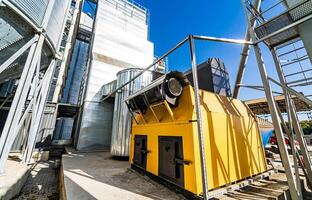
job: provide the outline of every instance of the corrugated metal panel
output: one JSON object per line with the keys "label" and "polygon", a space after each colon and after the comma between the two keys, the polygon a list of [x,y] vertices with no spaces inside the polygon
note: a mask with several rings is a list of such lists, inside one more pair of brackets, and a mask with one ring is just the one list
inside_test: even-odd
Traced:
{"label": "corrugated metal panel", "polygon": [[64,103],[74,104],[74,105],[78,104],[78,99],[81,82],[88,54],[89,43],[82,41],[77,39],[74,47],[70,63],[67,74],[66,81],[62,96],[61,102]]}
{"label": "corrugated metal panel", "polygon": [[116,90],[117,82],[117,80],[115,80],[111,82],[106,84],[102,87],[102,96],[106,96],[110,94],[111,93]]}
{"label": "corrugated metal panel", "polygon": [[86,102],[83,109],[83,119],[80,126],[79,139],[78,137],[77,149],[81,151],[105,150],[109,150],[110,148],[112,124],[113,112],[113,107],[114,107],[113,103],[109,103],[103,102],[104,103],[96,102]]}
{"label": "corrugated metal panel", "polygon": [[[125,1],[115,0],[103,0],[98,2],[98,7],[94,41],[92,53],[106,56],[115,62],[124,62],[128,64],[127,66],[122,66],[119,64],[113,64],[123,67],[146,67],[153,62],[153,44],[147,40],[148,30],[145,21],[137,19],[121,11],[121,9],[125,9],[131,12],[133,8],[125,8],[120,5],[124,5]],[[143,16],[144,11],[140,12]]]}
{"label": "corrugated metal panel", "polygon": [[[55,125],[56,117],[55,112],[56,108],[56,104],[47,104],[44,113],[40,126],[36,141],[36,147],[34,148],[46,148],[50,146]],[[22,131],[20,131],[12,146],[11,151],[21,151],[22,149],[23,142],[25,141],[25,137],[28,136]],[[27,117],[31,117],[31,113],[29,113]]]}
{"label": "corrugated metal panel", "polygon": [[36,143],[36,147],[34,148],[47,148],[51,145],[53,133],[54,131],[56,119],[56,105],[54,104],[47,104],[41,123],[39,131],[37,136]]}
{"label": "corrugated metal panel", "polygon": [[54,3],[49,21],[46,29],[47,35],[50,39],[56,49],[58,49],[59,46],[62,38],[63,28],[65,23],[67,19],[67,12],[70,6],[70,0],[59,0]]}
{"label": "corrugated metal panel", "polygon": [[[11,2],[13,4],[21,11],[33,21],[39,27],[41,27],[42,22],[44,18],[45,12],[47,8],[49,0],[9,0],[9,2]],[[55,1],[58,2],[58,3],[63,1]]]}
{"label": "corrugated metal panel", "polygon": [[[0,51],[19,41],[33,33],[31,27],[24,23],[22,19],[8,8],[9,7],[0,7]],[[1,58],[5,53],[6,52],[1,52]],[[2,59],[1,59],[0,63],[2,63]]]}
{"label": "corrugated metal panel", "polygon": [[[129,156],[130,135],[131,123],[131,116],[126,105],[124,101],[127,97],[136,92],[140,90],[147,85],[152,82],[153,76],[152,72],[146,72],[130,84],[126,86],[121,90],[116,93],[115,98],[114,112],[113,121],[112,133],[111,144],[111,154],[117,156]],[[139,69],[127,69],[122,71],[117,74],[117,87],[119,87],[128,81],[142,71]]]}

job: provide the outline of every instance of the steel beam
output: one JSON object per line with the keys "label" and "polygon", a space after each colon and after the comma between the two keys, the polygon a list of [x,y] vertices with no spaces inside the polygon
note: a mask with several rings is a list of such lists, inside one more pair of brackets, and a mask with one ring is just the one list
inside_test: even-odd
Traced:
{"label": "steel beam", "polygon": [[29,48],[38,40],[38,35],[36,35],[31,39],[22,47],[17,51],[8,59],[2,64],[1,63],[0,70],[0,74],[6,69],[18,58]]}
{"label": "steel beam", "polygon": [[188,41],[189,39],[190,50],[192,69],[193,79],[194,85],[195,105],[196,109],[197,123],[200,152],[201,168],[202,179],[203,195],[204,200],[205,200],[209,199],[208,186],[208,177],[206,164],[205,145],[205,137],[204,139],[202,120],[200,98],[199,93],[199,89],[197,71],[196,54],[195,50],[194,37],[190,34]]}
{"label": "steel beam", "polygon": [[41,34],[37,43],[34,43],[31,48],[23,70],[13,101],[4,127],[2,133],[0,140],[0,173],[1,175],[4,171],[5,164],[9,154],[10,149],[17,135],[16,129],[21,117],[23,110],[24,105],[26,101],[28,93],[32,78],[36,68],[38,59],[41,55],[41,52],[44,40],[44,36]]}
{"label": "steel beam", "polygon": [[269,80],[278,85],[289,92],[290,93],[295,96],[299,99],[306,103],[307,104],[311,106],[312,106],[312,102],[311,100],[307,98],[303,95],[291,88],[286,85],[281,83],[270,77],[268,77],[268,81]]}
{"label": "steel beam", "polygon": [[220,38],[208,36],[205,36],[193,35],[193,38],[199,40],[203,40],[217,42],[227,43],[236,44],[241,44],[250,45],[253,43],[247,40],[234,39],[224,38]]}
{"label": "steel beam", "polygon": [[[239,85],[242,84],[244,74],[250,50],[250,45],[246,44],[244,44],[243,49],[241,55],[240,63],[239,64],[235,82],[233,93],[233,97],[238,99],[240,87]],[[246,41],[250,41],[251,39],[250,32],[249,34],[248,26],[245,35],[245,39]],[[261,0],[255,0],[254,3],[255,9],[256,7],[258,11],[259,9],[261,4]],[[253,21],[252,25],[254,28],[256,25],[256,20]]]}
{"label": "steel beam", "polygon": [[[35,145],[37,135],[39,131],[40,126],[43,116],[46,103],[48,96],[50,85],[53,75],[55,68],[55,60],[53,59],[50,64],[49,68],[47,69],[45,77],[42,80],[42,88],[40,93],[38,97],[38,101],[36,107],[38,108],[32,112],[36,112],[35,116],[32,120],[33,123],[31,125],[30,131],[24,158],[24,162],[28,164],[31,160],[32,153]],[[36,96],[33,98],[37,98]]]}
{"label": "steel beam", "polygon": [[[291,97],[286,89],[282,89],[285,97],[286,106],[288,121],[288,128],[285,122],[279,109],[277,109],[281,120],[285,130],[288,135],[292,152],[293,156],[294,165],[295,171],[296,182],[296,186],[298,189],[299,194],[299,198],[302,199],[302,193],[300,180],[300,176],[298,167],[298,163],[301,160],[297,160],[297,151],[294,140],[293,128],[293,124],[294,122],[291,115],[291,110],[290,110],[292,105],[291,102],[292,101]],[[281,82],[285,84],[286,80],[282,70],[282,68],[278,59],[278,57],[275,50],[271,48],[271,52],[274,62],[280,81]],[[275,101],[277,108],[278,108],[276,101]]]}
{"label": "steel beam", "polygon": [[274,102],[275,100],[272,93],[267,74],[266,70],[261,54],[260,47],[256,44],[255,46],[254,44],[254,49],[258,66],[260,73],[266,96],[270,112],[272,118],[273,124],[277,139],[279,149],[282,162],[285,169],[286,175],[291,196],[292,199],[295,200],[301,199],[299,194],[298,189],[296,186],[296,182],[293,174],[293,170],[289,159],[289,155],[287,149],[283,132],[281,125],[281,121],[278,115],[277,107],[275,103]]}
{"label": "steel beam", "polygon": [[[284,120],[281,112],[279,108],[278,107],[277,103],[275,100],[276,107],[277,105],[278,114],[282,123],[281,124],[289,138],[291,149],[293,156],[294,167],[295,171],[296,185],[297,188],[301,188],[300,175],[299,171],[299,167],[298,163],[300,163],[299,156],[298,158],[299,153],[296,147],[293,133],[293,129],[291,117],[289,111],[288,109],[288,111],[287,118],[288,116],[289,127],[287,126],[285,121]],[[300,189],[298,190],[299,196],[299,198],[302,198],[302,190]],[[298,156],[295,156],[296,155]]]}
{"label": "steel beam", "polygon": [[[285,169],[288,184],[290,191],[291,198],[294,200],[300,200],[300,195],[297,190],[296,183],[293,173],[293,170],[291,166],[287,149],[283,132],[281,125],[281,121],[278,115],[277,107],[275,103],[275,100],[273,96],[268,77],[265,65],[262,57],[260,48],[258,44],[255,42],[253,46],[255,54],[258,67],[263,85],[269,108],[271,115],[272,120],[277,139],[279,150],[283,165]],[[248,28],[252,41],[256,41],[256,35],[251,24],[246,6],[244,0],[242,0],[242,4],[245,16],[246,16]]]}

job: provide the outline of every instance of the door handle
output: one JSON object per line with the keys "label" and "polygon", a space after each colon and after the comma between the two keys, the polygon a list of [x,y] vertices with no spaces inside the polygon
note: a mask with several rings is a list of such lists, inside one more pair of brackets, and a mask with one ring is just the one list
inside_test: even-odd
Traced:
{"label": "door handle", "polygon": [[151,153],[151,151],[149,150],[141,150],[142,153],[145,154]]}
{"label": "door handle", "polygon": [[180,158],[175,158],[175,163],[181,165],[190,165],[191,163],[192,162],[188,160],[178,159]]}

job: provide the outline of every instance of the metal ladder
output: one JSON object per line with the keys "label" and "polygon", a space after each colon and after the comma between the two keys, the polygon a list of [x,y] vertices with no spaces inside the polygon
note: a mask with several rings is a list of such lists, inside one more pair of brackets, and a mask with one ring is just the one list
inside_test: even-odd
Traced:
{"label": "metal ladder", "polygon": [[[269,1],[270,5],[267,5],[260,0],[242,0],[244,11],[247,18],[248,28],[246,39],[252,41],[257,63],[260,73],[272,120],[276,134],[281,158],[286,174],[292,200],[293,199],[303,199],[300,182],[299,173],[299,164],[306,175],[307,182],[312,186],[312,175],[311,160],[308,154],[305,141],[303,137],[303,132],[299,122],[295,106],[292,97],[294,95],[312,107],[312,101],[306,96],[300,93],[299,87],[307,86],[311,85],[312,76],[306,76],[311,70],[311,65],[304,67],[302,62],[308,59],[308,55],[301,52],[304,48],[303,45],[298,46],[297,42],[300,43],[300,35],[297,29],[298,25],[308,20],[312,19],[312,0],[302,0],[296,5],[288,7],[286,0]],[[261,52],[260,43],[265,44],[271,52],[277,74],[278,74],[278,81],[268,75]],[[286,101],[288,124],[286,124],[281,112],[274,98],[271,87],[272,82],[281,87]],[[240,67],[236,84],[240,84],[249,50],[248,47],[243,50]],[[290,140],[291,148],[293,156],[294,168],[292,166],[285,141],[283,127]],[[286,67],[293,65],[298,66],[291,72],[287,72]],[[300,147],[301,156],[294,142],[295,138],[298,142]],[[276,9],[280,11],[276,16],[269,13],[275,10],[274,14],[276,14]],[[295,57],[288,57],[293,53]],[[301,75],[304,77],[297,78]],[[305,161],[302,164],[301,160]]]}
{"label": "metal ladder", "polygon": [[276,48],[277,57],[279,58],[284,76],[285,76],[286,84],[293,89],[301,90],[305,97],[310,98],[312,97],[312,91],[310,86],[312,85],[312,65],[302,42],[299,38],[298,38],[285,45],[282,45]]}

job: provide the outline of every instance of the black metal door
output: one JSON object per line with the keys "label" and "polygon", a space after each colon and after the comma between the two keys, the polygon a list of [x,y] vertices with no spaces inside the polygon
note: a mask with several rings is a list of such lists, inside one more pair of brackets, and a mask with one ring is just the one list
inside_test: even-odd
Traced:
{"label": "black metal door", "polygon": [[135,165],[140,167],[146,169],[147,155],[147,136],[145,135],[135,135],[134,142],[134,155],[133,162]]}
{"label": "black metal door", "polygon": [[183,154],[182,137],[160,136],[159,139],[159,175],[167,180],[176,184],[183,187],[184,185],[184,165],[186,161],[183,160]]}

